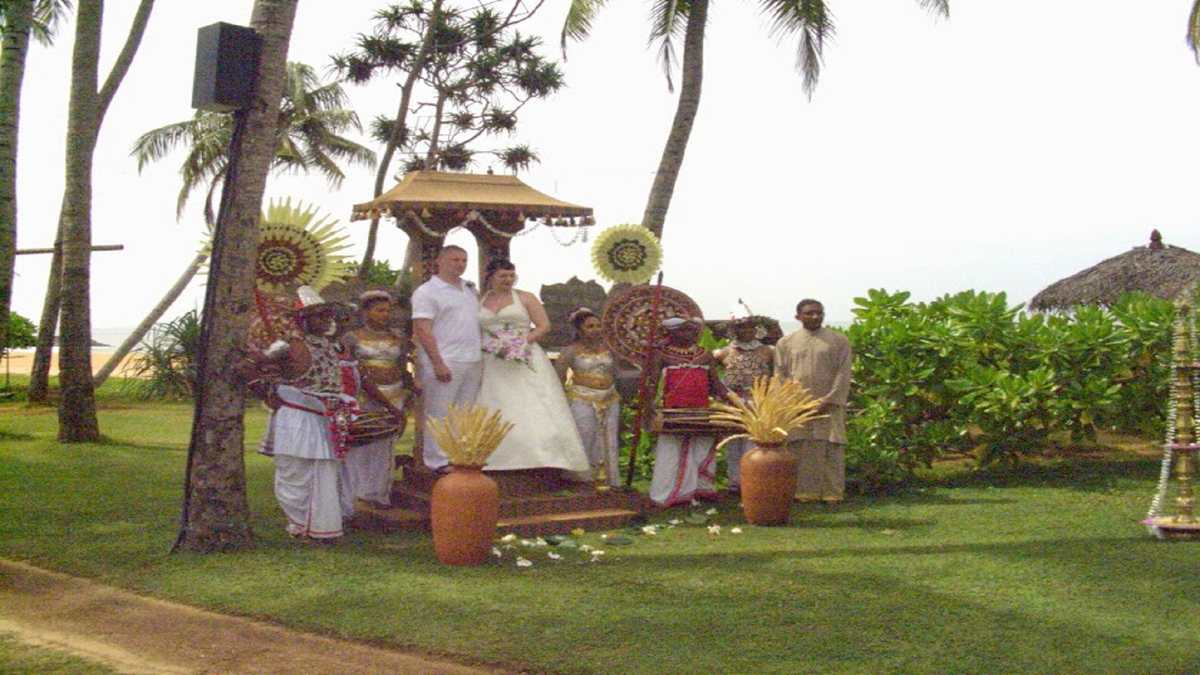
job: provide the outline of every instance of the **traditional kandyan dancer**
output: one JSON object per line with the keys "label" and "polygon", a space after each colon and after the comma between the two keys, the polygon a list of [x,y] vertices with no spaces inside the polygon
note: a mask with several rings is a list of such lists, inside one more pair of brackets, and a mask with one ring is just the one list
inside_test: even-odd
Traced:
{"label": "traditional kandyan dancer", "polygon": [[[760,341],[761,328],[754,317],[748,313],[732,319],[730,323],[733,333],[733,340],[714,354],[716,360],[724,366],[724,383],[729,390],[746,400],[750,399],[750,392],[756,378],[770,376],[773,367],[774,349]],[[737,438],[725,444],[725,448],[729,482],[728,489],[730,496],[740,496],[740,461],[743,455],[754,444],[747,438]]]}
{"label": "traditional kandyan dancer", "polygon": [[575,340],[562,350],[555,364],[560,379],[567,383],[567,398],[593,474],[598,482],[614,487],[620,485],[618,430],[620,414],[620,398],[615,387],[615,366],[613,354],[605,343],[600,318],[589,308],[580,308],[570,314],[569,319],[575,331]]}
{"label": "traditional kandyan dancer", "polygon": [[377,290],[363,293],[359,298],[359,310],[364,325],[348,333],[343,340],[347,349],[356,360],[364,383],[373,384],[390,404],[390,408],[363,392],[358,399],[364,415],[355,424],[356,443],[344,459],[351,491],[354,497],[369,503],[388,507],[394,479],[395,460],[393,456],[397,439],[403,433],[406,419],[403,411],[412,387],[411,376],[407,367],[407,342],[392,320],[393,298],[387,291]]}
{"label": "traditional kandyan dancer", "polygon": [[343,349],[337,340],[353,310],[339,303],[327,303],[310,287],[301,287],[299,294],[302,307],[294,313],[302,335],[288,340],[278,340],[261,353],[258,366],[264,378],[276,382],[268,401],[274,409],[269,426],[264,450],[275,457],[275,496],[288,518],[287,532],[294,537],[329,540],[343,535],[343,518],[353,516],[353,500],[343,486],[341,457],[348,447],[349,424],[357,412],[357,374],[351,362],[342,358]]}
{"label": "traditional kandyan dancer", "polygon": [[656,506],[668,506],[690,502],[693,498],[709,500],[718,498],[713,484],[716,434],[700,425],[690,428],[688,423],[671,426],[669,416],[683,412],[685,419],[703,417],[709,405],[710,396],[726,397],[727,391],[714,372],[715,360],[711,353],[698,343],[704,323],[701,317],[676,317],[661,320],[665,333],[665,342],[655,348],[650,372],[661,373],[661,404],[663,423],[657,441],[649,496]]}

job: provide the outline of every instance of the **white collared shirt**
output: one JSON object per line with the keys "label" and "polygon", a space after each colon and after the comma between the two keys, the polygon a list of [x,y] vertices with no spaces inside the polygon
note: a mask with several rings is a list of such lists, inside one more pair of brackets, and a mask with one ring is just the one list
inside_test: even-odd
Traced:
{"label": "white collared shirt", "polygon": [[416,289],[411,298],[413,319],[431,319],[433,335],[443,362],[476,362],[481,360],[481,334],[479,320],[480,304],[474,285],[463,279],[460,288],[435,276]]}

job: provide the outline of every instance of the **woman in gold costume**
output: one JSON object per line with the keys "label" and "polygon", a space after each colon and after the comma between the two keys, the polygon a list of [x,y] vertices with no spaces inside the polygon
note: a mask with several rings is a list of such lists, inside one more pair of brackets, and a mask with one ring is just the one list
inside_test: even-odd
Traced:
{"label": "woman in gold costume", "polygon": [[[357,362],[362,379],[374,385],[395,409],[404,410],[411,386],[411,377],[408,370],[407,341],[395,325],[392,314],[394,299],[385,291],[368,291],[360,296],[358,303],[363,325],[347,334],[343,339],[346,348]],[[394,446],[406,426],[403,414],[399,419],[382,404],[368,397],[362,397],[359,402],[364,413],[356,423],[355,434],[361,438],[345,457],[346,475],[355,498],[381,506],[390,506],[390,495],[394,478]]]}
{"label": "woman in gold costume", "polygon": [[572,312],[569,319],[575,330],[575,340],[560,353],[555,366],[561,380],[568,382],[567,393],[571,410],[593,473],[597,479],[615,487],[619,485],[619,458],[618,427],[620,412],[620,398],[615,388],[615,369],[614,356],[605,343],[599,317],[589,309],[582,308]]}

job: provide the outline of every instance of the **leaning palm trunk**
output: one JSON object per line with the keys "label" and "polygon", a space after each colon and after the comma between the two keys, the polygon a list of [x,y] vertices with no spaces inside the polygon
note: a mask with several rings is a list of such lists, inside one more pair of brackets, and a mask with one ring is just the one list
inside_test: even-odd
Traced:
{"label": "leaning palm trunk", "polygon": [[8,0],[4,10],[4,23],[0,64],[0,352],[9,345],[8,327],[15,267],[17,205],[16,180],[20,101],[33,14],[33,0]]}
{"label": "leaning palm trunk", "polygon": [[708,0],[694,0],[690,5],[684,41],[680,95],[670,133],[666,142],[648,199],[641,224],[652,232],[661,240],[666,217],[700,103],[703,75],[703,50],[707,17]]}
{"label": "leaning palm trunk", "polygon": [[237,549],[250,543],[249,509],[245,489],[243,389],[234,372],[248,339],[249,322],[254,308],[254,273],[263,198],[267,178],[276,153],[276,135],[287,70],[286,58],[298,0],[255,0],[251,25],[262,38],[261,53],[256,71],[254,91],[248,108],[235,112],[235,128],[217,224],[213,235],[211,268],[202,317],[195,406],[187,464],[181,529],[171,551],[213,552]]}
{"label": "leaning palm trunk", "polygon": [[94,386],[98,388],[112,373],[115,368],[140,342],[155,324],[180,296],[208,259],[207,253],[199,253],[177,281],[160,301],[126,339],[121,344],[97,373],[94,379]]}
{"label": "leaning palm trunk", "polygon": [[46,403],[49,398],[49,375],[52,354],[59,318],[59,312],[61,304],[61,275],[62,265],[61,244],[63,233],[63,222],[60,216],[50,267],[43,307],[38,327],[35,350],[27,395],[29,401],[35,403]]}
{"label": "leaning palm trunk", "polygon": [[[430,20],[417,55],[401,88],[401,95],[396,118],[378,166],[374,189],[374,198],[383,194],[391,163],[402,137],[413,92],[419,77],[425,66],[432,47],[443,0],[434,0],[430,12]],[[367,242],[360,269],[360,274],[369,269],[374,259],[380,216],[373,216],[370,223]],[[412,247],[410,242],[401,270],[409,270],[412,263]]]}

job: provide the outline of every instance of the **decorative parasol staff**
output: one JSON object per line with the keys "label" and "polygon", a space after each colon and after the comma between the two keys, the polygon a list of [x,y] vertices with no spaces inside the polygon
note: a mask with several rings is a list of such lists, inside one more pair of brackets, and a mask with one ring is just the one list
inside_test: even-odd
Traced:
{"label": "decorative parasol staff", "polygon": [[[650,372],[655,347],[659,339],[660,322],[664,311],[664,298],[672,316],[692,312],[694,305],[689,298],[674,290],[663,287],[661,271],[654,286],[645,285],[662,263],[662,247],[654,233],[639,225],[625,224],[609,228],[598,236],[592,248],[593,265],[600,276],[615,283],[638,284],[607,303],[601,321],[610,350],[629,361],[640,364],[642,369],[638,392],[639,402],[645,401],[654,378]],[[629,467],[626,479],[626,486],[632,484],[636,463],[637,451],[643,433],[645,405],[639,405],[635,419]]]}

